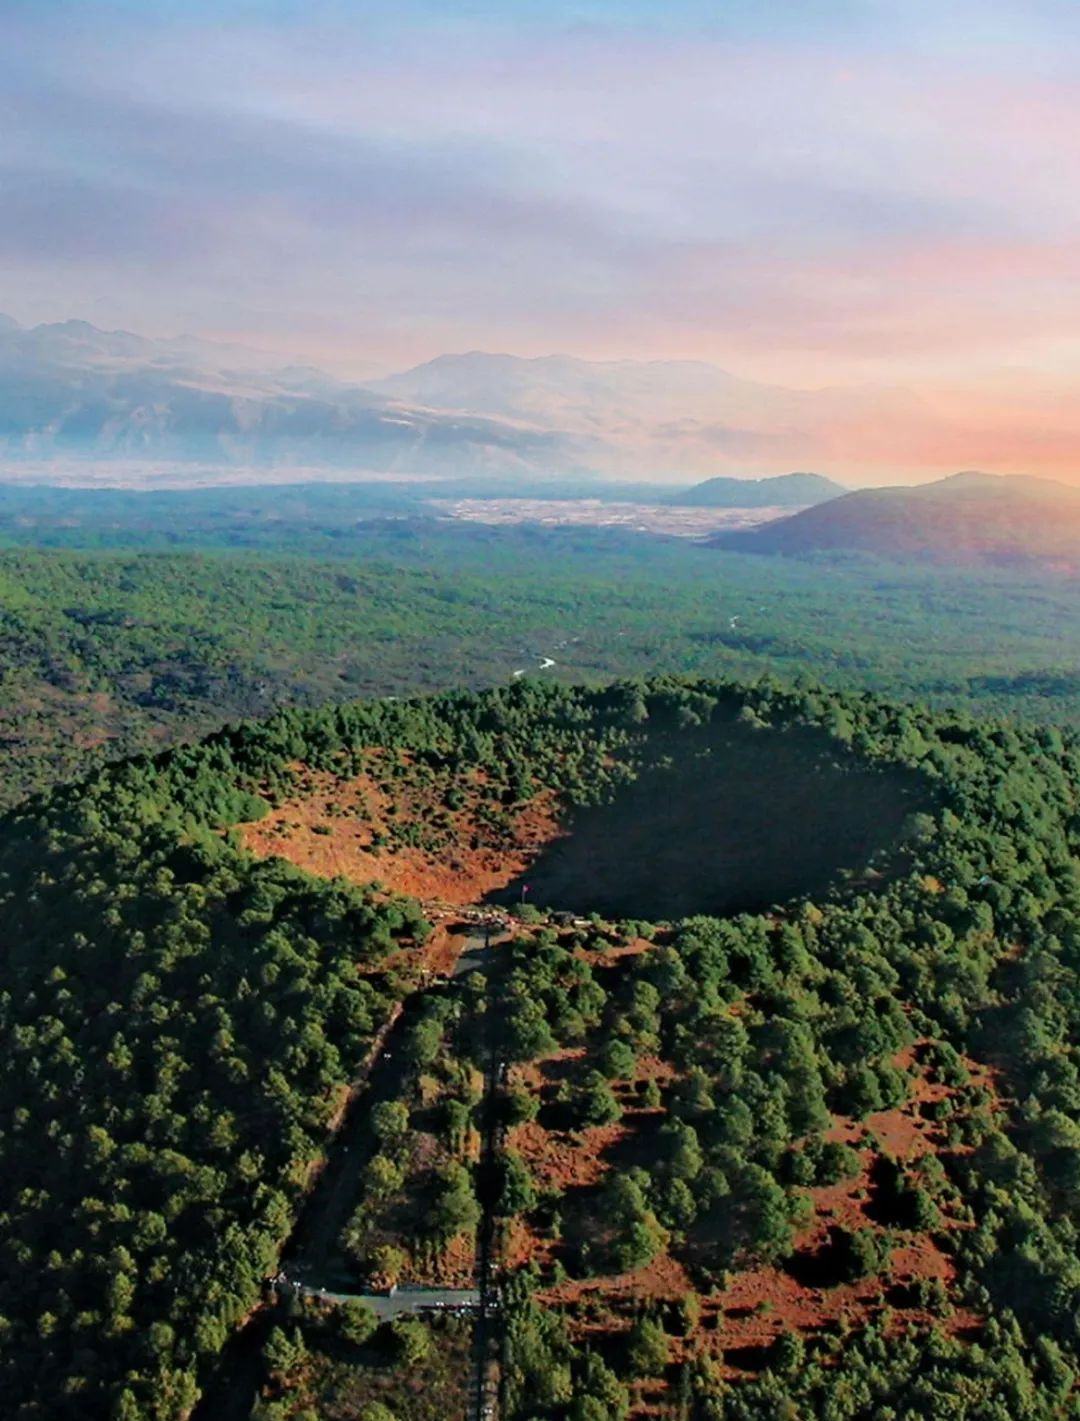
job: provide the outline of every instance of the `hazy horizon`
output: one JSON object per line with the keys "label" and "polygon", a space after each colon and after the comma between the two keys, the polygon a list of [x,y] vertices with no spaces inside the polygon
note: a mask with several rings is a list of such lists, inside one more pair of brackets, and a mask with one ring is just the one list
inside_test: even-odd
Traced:
{"label": "hazy horizon", "polygon": [[[823,471],[882,483],[902,469],[918,480],[966,467],[1080,480],[1080,283],[1079,128],[1080,13],[1064,2],[852,5],[842,0],[714,8],[688,0],[666,6],[559,0],[541,10],[495,3],[243,3],[138,6],[121,0],[8,6],[0,62],[7,117],[1,151],[0,308],[26,325],[80,318],[103,328],[231,342],[361,381],[457,351],[604,360],[700,360],[748,380],[798,390],[865,390],[865,419],[844,425],[846,462]],[[873,401],[876,391],[902,391],[918,408],[883,412]]]}

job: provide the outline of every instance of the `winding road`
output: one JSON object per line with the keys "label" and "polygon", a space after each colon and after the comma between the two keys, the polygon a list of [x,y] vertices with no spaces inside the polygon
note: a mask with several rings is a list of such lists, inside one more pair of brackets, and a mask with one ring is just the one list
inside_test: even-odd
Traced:
{"label": "winding road", "polygon": [[[552,658],[545,656],[539,658],[539,663],[537,669],[541,671],[549,669],[555,666],[558,663]],[[515,669],[512,673],[513,678],[519,678],[527,674],[527,668]]]}

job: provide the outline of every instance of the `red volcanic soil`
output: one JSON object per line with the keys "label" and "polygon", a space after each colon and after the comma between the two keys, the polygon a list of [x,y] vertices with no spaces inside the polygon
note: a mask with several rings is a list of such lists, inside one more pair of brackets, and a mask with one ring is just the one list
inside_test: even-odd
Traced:
{"label": "red volcanic soil", "polygon": [[347,778],[294,765],[296,793],[258,822],[238,826],[244,843],[259,856],[279,855],[315,873],[381,884],[427,902],[461,905],[483,901],[511,903],[527,893],[529,902],[571,912],[668,921],[688,914],[758,910],[829,884],[841,870],[858,875],[875,854],[892,854],[905,817],[925,801],[925,788],[916,776],[837,762],[835,747],[822,735],[792,730],[766,733],[733,723],[720,734],[686,735],[680,758],[663,756],[620,787],[610,802],[572,807],[548,789],[523,802],[508,803],[511,791],[477,770],[465,772],[403,753],[370,749],[360,755],[361,772]]}
{"label": "red volcanic soil", "polygon": [[[977,1335],[982,1320],[966,1308],[936,1314],[913,1300],[914,1285],[936,1280],[949,1292],[956,1270],[948,1252],[931,1233],[900,1228],[886,1272],[851,1282],[836,1282],[828,1267],[835,1229],[886,1232],[880,1207],[880,1169],[885,1159],[914,1168],[921,1157],[947,1150],[945,1126],[923,1118],[926,1104],[958,1094],[955,1089],[930,1078],[923,1065],[925,1041],[898,1053],[893,1064],[904,1069],[912,1083],[911,1095],[902,1105],[874,1113],[861,1122],[836,1116],[827,1136],[851,1145],[860,1159],[855,1176],[833,1185],[804,1189],[810,1217],[795,1237],[793,1255],[780,1263],[732,1270],[721,1287],[698,1294],[700,1320],[688,1336],[669,1336],[671,1359],[676,1363],[703,1352],[711,1355],[724,1377],[735,1379],[761,1371],[777,1338],[789,1329],[808,1337],[886,1316],[890,1331],[931,1322],[961,1336]],[[503,1263],[511,1268],[532,1260],[552,1279],[541,1291],[543,1302],[564,1312],[576,1341],[589,1341],[600,1349],[616,1347],[645,1300],[674,1305],[695,1293],[695,1243],[660,1253],[647,1267],[626,1274],[557,1281],[548,1273],[559,1253],[557,1243],[524,1220],[515,1220],[504,1240]],[[507,1143],[527,1162],[540,1191],[556,1190],[572,1212],[643,1144],[658,1112],[629,1109],[619,1123],[571,1132],[545,1128],[538,1120],[511,1129]],[[561,1080],[587,1067],[585,1048],[565,1048],[538,1062],[513,1069],[513,1083],[549,1101]],[[658,1377],[635,1388],[633,1416],[662,1414],[667,1385]],[[639,1062],[639,1078],[655,1077],[666,1087],[677,1074],[669,1063],[653,1056]],[[971,1082],[994,1090],[992,1073],[967,1061]],[[625,1086],[615,1086],[625,1105],[633,1100]],[[943,1216],[942,1232],[963,1226]]]}
{"label": "red volcanic soil", "polygon": [[[858,1148],[862,1167],[856,1177],[833,1185],[806,1190],[814,1208],[810,1222],[796,1237],[793,1257],[784,1264],[757,1267],[736,1273],[718,1298],[703,1300],[702,1317],[723,1357],[725,1372],[731,1376],[759,1370],[766,1350],[786,1329],[812,1335],[838,1322],[855,1323],[868,1321],[888,1306],[894,1290],[924,1280],[938,1279],[948,1287],[956,1274],[953,1263],[929,1234],[907,1233],[901,1246],[894,1249],[887,1277],[872,1276],[850,1283],[822,1285],[814,1281],[814,1261],[828,1249],[830,1230],[838,1226],[852,1231],[867,1227],[880,1232],[872,1217],[874,1190],[871,1171],[879,1152],[875,1146],[890,1138],[906,1137],[907,1106],[877,1113],[866,1122],[867,1137],[874,1142]],[[850,1122],[839,1120],[831,1136],[858,1147],[864,1130]],[[894,1328],[933,1320],[929,1312],[915,1307],[894,1313]],[[948,1321],[951,1332],[978,1325],[975,1315],[959,1311]],[[920,1139],[919,1145],[929,1149],[931,1144]]]}
{"label": "red volcanic soil", "polygon": [[449,906],[473,904],[522,875],[543,845],[561,834],[554,796],[546,793],[502,811],[497,828],[483,811],[490,808],[490,797],[480,776],[456,780],[463,793],[463,804],[452,811],[443,804],[440,785],[394,785],[394,800],[372,772],[345,780],[298,767],[298,793],[258,821],[237,826],[243,844],[258,857],[281,857],[320,877],[343,877],[358,883],[377,882],[398,893]]}

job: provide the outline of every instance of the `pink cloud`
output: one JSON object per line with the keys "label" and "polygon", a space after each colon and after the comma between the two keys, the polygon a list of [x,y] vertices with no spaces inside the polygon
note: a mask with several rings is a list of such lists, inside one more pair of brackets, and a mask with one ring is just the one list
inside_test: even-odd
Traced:
{"label": "pink cloud", "polygon": [[[0,282],[21,295],[27,319],[89,311],[108,324],[262,332],[266,342],[317,360],[419,360],[446,348],[493,347],[536,355],[556,348],[594,356],[697,356],[806,387],[855,378],[917,388],[931,411],[917,429],[874,416],[821,440],[834,459],[910,459],[930,464],[1067,460],[1077,426],[1054,376],[1073,373],[1069,345],[1080,326],[1080,92],[1071,77],[1077,36],[1023,6],[985,0],[980,5],[869,7],[879,23],[792,32],[759,22],[723,35],[708,26],[460,24],[410,19],[375,25],[362,5],[328,21],[322,4],[292,24],[111,21],[70,8],[50,24],[29,11],[12,25],[7,59],[0,55],[0,178],[12,192],[0,245]],[[1046,399],[1001,404],[987,372],[1005,363],[1027,366]],[[33,191],[11,181],[27,168],[39,180]]]}

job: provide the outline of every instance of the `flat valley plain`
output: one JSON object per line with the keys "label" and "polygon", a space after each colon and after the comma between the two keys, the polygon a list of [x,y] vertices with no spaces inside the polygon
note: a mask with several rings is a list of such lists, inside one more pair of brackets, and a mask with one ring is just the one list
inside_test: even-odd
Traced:
{"label": "flat valley plain", "polygon": [[699,540],[717,532],[749,529],[799,511],[796,507],[712,508],[641,503],[621,503],[585,498],[571,500],[526,498],[445,500],[433,498],[428,501],[432,508],[450,518],[494,526],[530,524],[540,527],[606,528]]}

